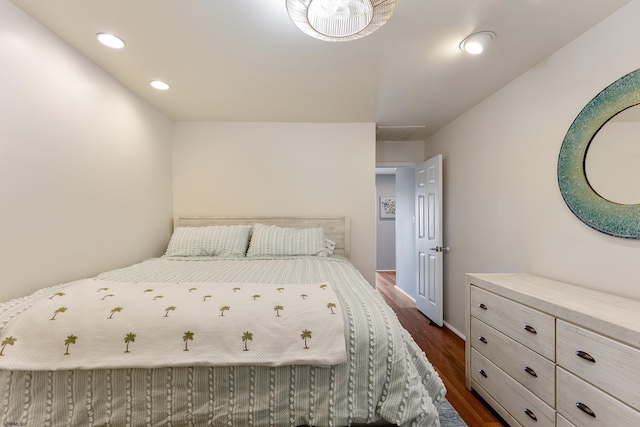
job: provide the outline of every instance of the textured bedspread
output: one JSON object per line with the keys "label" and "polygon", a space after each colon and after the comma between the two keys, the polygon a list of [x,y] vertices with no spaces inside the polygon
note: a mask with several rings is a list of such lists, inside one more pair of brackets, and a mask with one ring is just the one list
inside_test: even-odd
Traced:
{"label": "textured bedspread", "polygon": [[[113,282],[177,283],[188,284],[214,282],[231,284],[260,283],[294,287],[299,284],[331,282],[342,311],[347,362],[324,367],[308,365],[264,366],[256,364],[227,366],[199,366],[78,370],[0,371],[0,420],[5,425],[44,426],[203,426],[207,425],[244,426],[258,425],[285,426],[309,425],[322,426],[345,426],[354,423],[368,423],[383,419],[398,425],[438,426],[438,405],[445,393],[442,382],[420,349],[398,322],[396,316],[350,263],[339,258],[297,257],[277,259],[229,259],[207,260],[158,258],[101,275],[95,279]],[[78,282],[45,289],[31,296],[0,305],[1,340],[6,355],[17,346],[4,332],[8,320],[38,301],[74,287]]]}

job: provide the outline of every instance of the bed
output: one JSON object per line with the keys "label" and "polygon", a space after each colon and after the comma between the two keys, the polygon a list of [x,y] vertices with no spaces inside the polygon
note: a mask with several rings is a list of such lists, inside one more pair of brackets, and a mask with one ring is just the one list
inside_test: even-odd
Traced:
{"label": "bed", "polygon": [[175,220],[175,229],[165,255],[87,279],[50,287],[0,305],[0,422],[5,426],[320,426],[374,425],[439,426],[438,410],[446,392],[443,383],[423,353],[399,323],[395,315],[350,262],[349,218],[210,218],[182,217]]}

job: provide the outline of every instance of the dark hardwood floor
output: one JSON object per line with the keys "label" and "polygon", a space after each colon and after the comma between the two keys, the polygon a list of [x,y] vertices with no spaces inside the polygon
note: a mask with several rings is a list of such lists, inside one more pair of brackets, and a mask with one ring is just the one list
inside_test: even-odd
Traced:
{"label": "dark hardwood floor", "polygon": [[449,329],[430,325],[428,319],[415,308],[415,303],[405,294],[395,288],[395,272],[377,272],[376,277],[376,287],[378,292],[396,313],[399,320],[426,354],[428,358],[441,377],[447,389],[447,398],[463,419],[470,427],[483,426],[500,427],[507,426],[481,399],[476,393],[468,391],[465,386],[465,354],[464,341]]}

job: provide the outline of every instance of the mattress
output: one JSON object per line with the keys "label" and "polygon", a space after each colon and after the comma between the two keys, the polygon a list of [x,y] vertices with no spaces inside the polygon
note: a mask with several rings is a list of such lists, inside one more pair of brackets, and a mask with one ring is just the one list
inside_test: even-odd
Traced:
{"label": "mattress", "polygon": [[[259,258],[173,257],[165,256],[99,275],[94,280],[121,283],[141,283],[183,284],[188,283],[305,285],[329,282],[337,296],[344,327],[346,362],[325,366],[314,364],[251,364],[175,366],[124,367],[85,369],[29,369],[0,371],[0,422],[4,425],[37,426],[290,426],[342,426],[383,421],[403,426],[439,426],[438,410],[445,393],[443,383],[421,350],[399,323],[394,313],[347,259],[335,256],[326,257],[304,256]],[[6,329],[30,307],[38,307],[38,302],[79,286],[79,281],[41,290],[31,295],[0,305],[0,342],[6,354],[18,346],[21,338],[7,343]],[[281,337],[274,336],[276,344]]]}

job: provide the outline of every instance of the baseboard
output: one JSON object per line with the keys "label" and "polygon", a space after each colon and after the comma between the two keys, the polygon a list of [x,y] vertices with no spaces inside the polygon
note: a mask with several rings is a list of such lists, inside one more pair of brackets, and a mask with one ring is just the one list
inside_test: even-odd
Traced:
{"label": "baseboard", "polygon": [[448,322],[444,321],[444,326],[446,327],[463,340],[466,341],[466,338],[464,334],[463,334],[455,328],[450,324]]}
{"label": "baseboard", "polygon": [[408,298],[415,303],[416,301],[412,296],[407,293],[402,289],[396,285],[394,285],[394,288],[399,292],[403,294]]}

